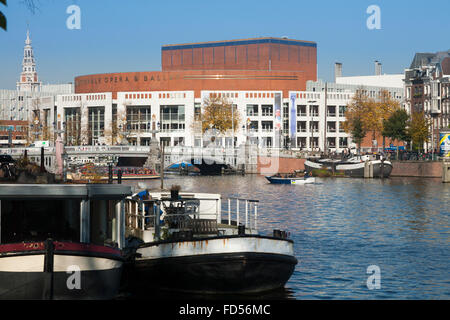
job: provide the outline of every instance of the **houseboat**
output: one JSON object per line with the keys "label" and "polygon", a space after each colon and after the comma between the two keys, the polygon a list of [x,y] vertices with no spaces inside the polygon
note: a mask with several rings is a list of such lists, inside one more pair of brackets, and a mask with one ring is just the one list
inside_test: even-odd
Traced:
{"label": "houseboat", "polygon": [[[106,166],[96,166],[92,164],[84,164],[71,172],[67,173],[67,180],[76,182],[97,181],[105,181],[109,180],[109,168]],[[112,167],[112,180],[119,180],[119,171],[120,173],[121,180],[139,180],[158,179],[161,177],[153,169],[141,167]]]}
{"label": "houseboat", "polygon": [[124,246],[124,199],[132,194],[130,186],[105,184],[101,185],[39,184],[0,184],[0,299],[111,299],[117,295],[120,287],[122,270],[124,259],[122,250]]}
{"label": "houseboat", "polygon": [[366,166],[372,168],[373,172],[372,176],[375,178],[388,178],[392,171],[393,167],[391,162],[382,158],[378,155],[362,155],[360,156],[355,156],[348,159],[307,159],[304,164],[306,172],[311,172],[316,169],[337,172],[342,172],[345,176],[357,178],[364,178],[364,174]]}
{"label": "houseboat", "polygon": [[222,199],[219,194],[150,192],[144,191],[131,197],[126,204],[126,232],[131,243],[135,243],[133,250],[134,259],[130,267],[130,291],[141,292],[147,290],[164,290],[204,294],[252,294],[282,288],[291,276],[297,263],[293,249],[293,241],[288,238],[287,233],[276,229],[272,235],[260,235],[257,228],[258,212],[258,201],[249,199],[228,199],[228,211],[222,214]]}

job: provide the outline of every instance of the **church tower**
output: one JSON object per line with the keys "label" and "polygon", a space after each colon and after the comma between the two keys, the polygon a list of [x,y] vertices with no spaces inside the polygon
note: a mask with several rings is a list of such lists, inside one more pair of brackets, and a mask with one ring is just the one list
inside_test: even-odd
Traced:
{"label": "church tower", "polygon": [[17,90],[20,91],[31,92],[36,92],[40,91],[42,83],[38,81],[38,76],[36,70],[36,65],[33,52],[33,49],[31,45],[31,41],[30,37],[29,30],[27,30],[27,38],[25,42],[23,63],[22,64],[22,70],[19,82],[17,82]]}

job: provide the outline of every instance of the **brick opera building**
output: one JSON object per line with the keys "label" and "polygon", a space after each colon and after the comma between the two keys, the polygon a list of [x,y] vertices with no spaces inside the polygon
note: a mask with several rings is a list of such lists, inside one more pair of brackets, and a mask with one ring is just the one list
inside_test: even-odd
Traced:
{"label": "brick opera building", "polygon": [[194,96],[199,99],[202,90],[223,91],[261,90],[276,91],[283,91],[285,98],[289,91],[300,90],[306,90],[306,80],[317,81],[317,44],[313,42],[295,40],[284,38],[258,38],[252,39],[172,45],[162,46],[162,71],[101,74],[81,76],[75,78],[75,93],[86,93],[111,92],[114,100],[118,92],[151,91],[194,91]]}

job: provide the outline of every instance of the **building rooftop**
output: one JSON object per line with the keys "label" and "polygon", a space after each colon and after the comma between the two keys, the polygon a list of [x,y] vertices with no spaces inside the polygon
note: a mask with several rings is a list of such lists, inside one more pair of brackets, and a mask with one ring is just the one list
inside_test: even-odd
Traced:
{"label": "building rooftop", "polygon": [[185,49],[200,48],[211,47],[232,46],[254,44],[263,44],[270,43],[292,45],[302,46],[317,47],[317,43],[316,42],[300,40],[290,39],[283,37],[284,38],[268,37],[262,37],[260,38],[238,39],[234,40],[214,41],[193,43],[179,44],[171,44],[162,46],[162,50],[172,50]]}

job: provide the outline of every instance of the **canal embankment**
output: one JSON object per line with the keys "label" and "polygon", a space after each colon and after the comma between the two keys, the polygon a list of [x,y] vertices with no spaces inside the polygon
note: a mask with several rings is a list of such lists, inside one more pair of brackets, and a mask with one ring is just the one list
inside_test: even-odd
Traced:
{"label": "canal embankment", "polygon": [[[443,162],[439,161],[392,161],[393,169],[390,176],[393,177],[408,177],[431,178],[443,178]],[[294,157],[258,157],[257,160],[256,173],[260,174],[269,175],[280,173],[281,174],[291,173],[297,170],[304,170],[305,168],[304,164],[306,159]]]}
{"label": "canal embankment", "polygon": [[411,177],[434,178],[442,178],[443,173],[442,171],[443,165],[441,161],[392,161],[393,169],[391,173],[391,177]]}

